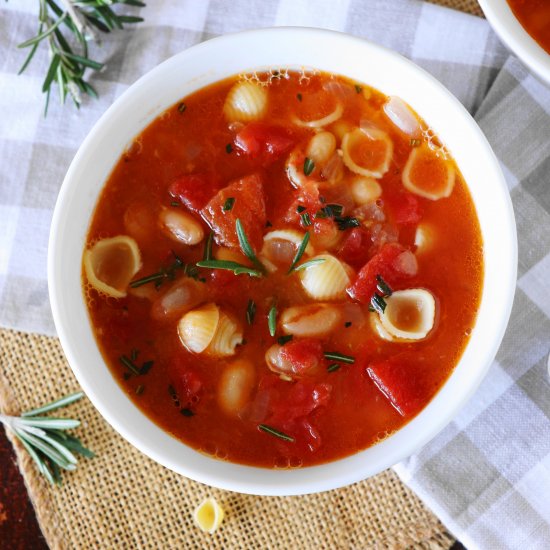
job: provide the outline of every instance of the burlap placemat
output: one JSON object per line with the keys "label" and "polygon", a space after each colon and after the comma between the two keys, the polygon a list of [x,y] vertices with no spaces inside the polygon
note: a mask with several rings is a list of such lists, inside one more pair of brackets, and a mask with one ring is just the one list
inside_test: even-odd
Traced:
{"label": "burlap placemat", "polygon": [[[81,460],[76,472],[65,475],[62,488],[51,488],[39,474],[26,452],[15,442],[18,461],[45,537],[51,548],[294,548],[405,548],[411,546],[429,549],[449,548],[453,540],[440,523],[390,470],[350,487],[317,495],[298,497],[256,497],[212,489],[173,473],[144,456],[113,431],[86,398],[71,407],[70,414],[83,420],[77,434],[98,455],[92,460]],[[0,329],[0,410],[12,415],[78,389],[78,385],[66,361],[57,339]],[[203,498],[212,494],[227,512],[222,528],[213,536],[202,534],[193,523],[192,511]]]}
{"label": "burlap placemat", "polygon": [[[119,436],[105,423],[87,399],[71,407],[70,414],[84,422],[78,434],[97,455],[93,460],[82,460],[76,472],[65,475],[62,488],[51,488],[38,473],[32,461],[17,441],[13,441],[18,462],[46,540],[52,549],[91,548],[398,548],[448,549],[454,541],[437,519],[390,469],[368,480],[340,490],[302,497],[257,497],[216,490],[177,475],[148,459]],[[66,361],[57,339],[0,329],[0,412],[15,414],[78,389],[78,385]],[[227,512],[221,530],[212,536],[201,533],[193,524],[192,511],[205,496],[214,496]],[[478,15],[482,14],[476,0],[429,0],[435,3]]]}

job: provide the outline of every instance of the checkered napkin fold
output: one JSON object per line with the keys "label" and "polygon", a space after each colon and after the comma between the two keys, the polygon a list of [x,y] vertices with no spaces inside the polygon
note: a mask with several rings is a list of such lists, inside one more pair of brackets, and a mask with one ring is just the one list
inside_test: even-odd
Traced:
{"label": "checkered napkin fold", "polygon": [[24,76],[16,76],[24,55],[14,47],[36,32],[35,2],[8,2],[0,19],[0,42],[3,52],[0,85],[0,325],[23,330],[55,334],[47,296],[46,265],[48,230],[59,186],[78,145],[106,107],[138,77],[169,56],[208,37],[241,29],[279,25],[302,25],[332,28],[373,40],[403,53],[440,79],[474,115],[500,159],[514,204],[519,240],[519,280],[511,322],[495,363],[481,388],[451,425],[418,453],[395,467],[402,479],[414,489],[468,548],[550,548],[550,386],[545,366],[550,342],[550,193],[550,89],[540,83],[506,52],[484,20],[414,0],[314,0],[244,1],[156,0],[140,11],[146,22],[132,30],[110,36],[97,56],[108,62],[108,71],[92,77],[101,97],[98,102],[88,101],[80,112],[51,103],[49,117],[43,119],[40,86],[48,59],[45,53],[39,53]]}

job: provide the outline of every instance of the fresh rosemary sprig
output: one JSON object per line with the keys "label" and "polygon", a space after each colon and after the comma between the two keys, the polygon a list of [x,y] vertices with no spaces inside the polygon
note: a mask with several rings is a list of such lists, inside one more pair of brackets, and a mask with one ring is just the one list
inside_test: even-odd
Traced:
{"label": "fresh rosemary sprig", "polygon": [[211,259],[213,260],[204,260],[197,262],[196,266],[205,268],[227,270],[232,271],[236,275],[246,274],[252,277],[262,277],[262,273],[258,271],[233,261],[219,260]]}
{"label": "fresh rosemary sprig", "polygon": [[97,98],[97,92],[83,77],[87,68],[98,71],[104,68],[104,64],[89,57],[88,44],[91,41],[99,42],[96,30],[107,33],[115,29],[122,29],[124,25],[141,22],[143,18],[127,15],[120,15],[114,12],[111,6],[118,4],[141,7],[146,5],[138,0],[39,0],[38,29],[36,36],[20,44],[18,48],[30,48],[29,53],[18,74],[25,71],[41,43],[46,43],[49,49],[50,63],[41,90],[46,94],[45,115],[47,111],[52,87],[56,82],[59,89],[60,100],[63,105],[68,94],[78,108],[81,103],[81,93]]}
{"label": "fresh rosemary sprig", "polygon": [[276,332],[277,316],[277,309],[275,304],[273,304],[269,311],[268,316],[268,324],[269,332],[272,337],[274,337]]}
{"label": "fresh rosemary sprig", "polygon": [[23,413],[18,417],[4,415],[0,414],[0,420],[20,441],[36,464],[39,470],[51,484],[61,485],[61,469],[72,471],[76,469],[77,459],[74,453],[90,458],[94,456],[93,452],[83,446],[79,439],[65,432],[80,425],[80,421],[75,419],[37,416],[66,406],[82,398],[84,392],[77,392],[32,410]]}
{"label": "fresh rosemary sprig", "polygon": [[250,244],[246,235],[240,219],[236,219],[236,232],[242,252],[248,257],[255,266],[261,273],[265,273],[265,268],[256,256]]}
{"label": "fresh rosemary sprig", "polygon": [[259,424],[258,429],[278,438],[290,442],[294,442],[295,440],[294,438],[268,425],[264,424]]}

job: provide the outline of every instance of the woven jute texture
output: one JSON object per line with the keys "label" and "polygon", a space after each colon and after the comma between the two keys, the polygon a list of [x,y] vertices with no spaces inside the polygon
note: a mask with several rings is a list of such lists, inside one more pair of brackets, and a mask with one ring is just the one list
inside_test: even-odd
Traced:
{"label": "woven jute texture", "polygon": [[475,15],[479,16],[483,16],[482,11],[477,1],[478,0],[428,0],[429,2],[458,10]]}
{"label": "woven jute texture", "polygon": [[[111,429],[87,399],[83,399],[64,413],[80,419],[83,425],[75,432],[97,455],[92,460],[81,459],[77,471],[65,474],[62,488],[51,488],[38,473],[29,457],[15,440],[14,444],[19,464],[46,540],[52,549],[156,548],[280,548],[285,549],[406,548],[447,549],[454,541],[433,514],[389,471],[347,488],[303,497],[256,497],[212,489],[173,473],[144,456]],[[66,361],[57,339],[0,329],[0,413],[15,414],[79,389],[78,385]],[[212,536],[203,534],[193,523],[192,511],[205,496],[214,496],[226,511],[226,517],[221,528]]]}

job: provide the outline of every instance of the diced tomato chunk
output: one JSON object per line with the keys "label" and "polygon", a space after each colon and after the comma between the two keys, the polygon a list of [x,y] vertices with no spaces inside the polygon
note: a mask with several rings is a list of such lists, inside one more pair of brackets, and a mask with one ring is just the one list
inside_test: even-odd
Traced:
{"label": "diced tomato chunk", "polygon": [[294,374],[299,375],[316,368],[320,365],[323,359],[323,348],[320,340],[309,338],[292,341],[281,347],[280,354],[282,360],[292,364],[292,369]]}
{"label": "diced tomato chunk", "polygon": [[402,246],[396,243],[391,243],[383,246],[380,251],[367,262],[359,272],[353,284],[347,290],[348,294],[354,299],[363,303],[369,303],[376,290],[377,284],[376,276],[379,274],[388,285],[392,286],[415,275],[416,261],[414,255],[408,250]]}
{"label": "diced tomato chunk", "polygon": [[197,212],[203,208],[208,202],[218,191],[221,187],[221,183],[214,176],[206,174],[188,174],[180,177],[173,182],[169,188],[169,192],[173,197],[178,199],[186,206],[193,211]]}
{"label": "diced tomato chunk", "polygon": [[357,227],[349,231],[343,241],[339,251],[339,256],[343,261],[352,266],[355,267],[363,266],[368,260],[370,255],[369,252],[372,244],[369,233],[364,227]]}
{"label": "diced tomato chunk", "polygon": [[172,360],[169,366],[169,378],[173,386],[177,393],[181,406],[188,407],[195,405],[199,402],[202,394],[203,386],[203,382],[201,377],[197,370],[191,366],[181,356],[175,356]]}
{"label": "diced tomato chunk", "polygon": [[376,385],[389,400],[396,410],[404,417],[413,416],[422,409],[432,396],[435,391],[434,387],[430,385],[425,376],[421,365],[409,353],[403,353],[378,363],[372,364],[367,367],[367,372]]}
{"label": "diced tomato chunk", "polygon": [[289,208],[285,217],[285,221],[299,223],[303,226],[302,215],[307,213],[309,216],[312,223],[313,223],[315,214],[319,211],[322,206],[320,199],[320,194],[317,185],[312,181],[306,181],[300,189],[294,191],[294,199]]}
{"label": "diced tomato chunk", "polygon": [[272,125],[261,122],[251,122],[236,134],[235,141],[236,148],[251,158],[259,160],[261,164],[265,166],[273,162],[289,151],[293,147],[295,140],[291,131],[287,128],[280,126]]}
{"label": "diced tomato chunk", "polygon": [[388,201],[388,206],[392,214],[393,214],[394,222],[399,225],[417,225],[422,217],[422,213],[420,203],[416,196],[407,192],[401,192],[393,197]]}
{"label": "diced tomato chunk", "polygon": [[[247,238],[255,252],[259,251],[262,244],[263,230],[267,220],[266,216],[265,199],[261,175],[257,173],[237,180],[218,192],[201,211],[203,217],[214,231],[218,243],[230,247],[239,248],[239,242],[236,232],[236,220],[240,219]],[[233,205],[230,210],[223,210],[228,198],[234,199]]]}

